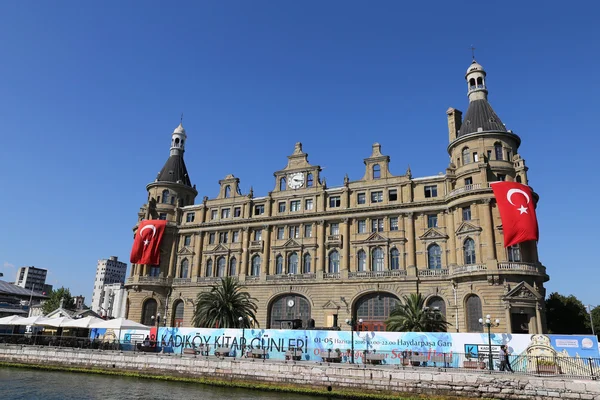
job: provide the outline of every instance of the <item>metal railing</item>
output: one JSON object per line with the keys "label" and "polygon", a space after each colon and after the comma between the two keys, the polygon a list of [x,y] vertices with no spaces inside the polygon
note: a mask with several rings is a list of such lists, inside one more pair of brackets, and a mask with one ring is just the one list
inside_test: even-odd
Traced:
{"label": "metal railing", "polygon": [[363,271],[349,272],[348,277],[351,279],[371,278],[390,277],[402,277],[407,275],[407,270],[387,270],[385,271]]}
{"label": "metal railing", "polygon": [[300,274],[296,274],[288,273],[290,274],[272,275],[267,275],[266,278],[267,281],[287,281],[308,280],[312,280],[316,279],[316,274],[312,273]]}
{"label": "metal railing", "polygon": [[447,269],[428,269],[426,270],[418,270],[418,276],[421,277],[429,277],[448,276],[449,274],[449,270]]}

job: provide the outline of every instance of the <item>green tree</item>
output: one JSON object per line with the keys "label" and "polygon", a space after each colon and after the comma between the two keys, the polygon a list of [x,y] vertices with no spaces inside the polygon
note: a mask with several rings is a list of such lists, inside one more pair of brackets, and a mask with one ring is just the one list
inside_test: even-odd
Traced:
{"label": "green tree", "polygon": [[[194,313],[193,321],[194,327],[219,328],[238,328],[245,327],[247,328],[256,323],[257,300],[251,297],[249,293],[243,290],[244,287],[231,277],[222,278],[220,283],[213,286],[210,291],[198,293],[197,301]],[[241,316],[242,322],[238,321]]]}
{"label": "green tree", "polygon": [[386,331],[412,332],[445,332],[450,324],[445,320],[445,316],[438,312],[426,309],[425,304],[425,299],[419,292],[418,294],[412,293],[413,294],[403,296],[403,300],[397,304],[390,314],[390,316],[386,322]]}
{"label": "green tree", "polygon": [[48,300],[42,305],[42,309],[44,316],[60,307],[62,298],[62,308],[69,310],[75,310],[76,306],[73,298],[68,288],[61,287],[61,288],[53,290],[50,294]]}
{"label": "green tree", "polygon": [[547,320],[547,326],[549,333],[560,334],[587,334],[591,332],[590,327],[589,315],[583,303],[573,295],[565,296],[553,291],[545,301],[546,314]]}
{"label": "green tree", "polygon": [[594,332],[598,337],[599,341],[600,339],[600,306],[595,306],[597,307],[592,308],[591,313],[593,322]]}

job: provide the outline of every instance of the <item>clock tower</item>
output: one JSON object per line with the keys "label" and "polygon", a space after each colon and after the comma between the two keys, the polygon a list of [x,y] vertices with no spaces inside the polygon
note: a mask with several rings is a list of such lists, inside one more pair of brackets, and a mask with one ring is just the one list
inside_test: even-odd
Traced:
{"label": "clock tower", "polygon": [[299,142],[295,144],[294,152],[288,156],[288,164],[284,169],[274,173],[276,180],[275,188],[274,192],[294,191],[298,190],[315,188],[323,186],[319,176],[321,170],[320,166],[313,166],[308,161],[308,155],[302,151],[302,143]]}

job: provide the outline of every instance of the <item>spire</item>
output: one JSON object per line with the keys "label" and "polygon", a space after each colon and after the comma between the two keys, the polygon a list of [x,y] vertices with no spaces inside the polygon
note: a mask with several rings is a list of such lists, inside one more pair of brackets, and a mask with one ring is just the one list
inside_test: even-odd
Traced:
{"label": "spire", "polygon": [[[170,156],[159,173],[156,180],[158,182],[169,182],[178,183],[192,187],[183,158],[183,154],[185,149],[185,143],[187,139],[187,135],[181,121],[171,135],[172,137],[170,151]],[[183,118],[183,113],[181,119]]]}
{"label": "spire", "polygon": [[482,66],[473,58],[473,60],[466,73],[465,77],[467,81],[468,85],[468,96],[470,101],[478,100],[482,99],[487,100],[487,95],[488,93],[485,82],[486,73]]}

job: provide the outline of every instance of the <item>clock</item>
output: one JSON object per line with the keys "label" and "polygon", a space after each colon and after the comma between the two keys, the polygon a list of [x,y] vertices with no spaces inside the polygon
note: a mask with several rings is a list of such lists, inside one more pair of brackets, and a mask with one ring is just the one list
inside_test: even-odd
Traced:
{"label": "clock", "polygon": [[293,299],[289,299],[287,303],[288,307],[293,307],[295,303]]}
{"label": "clock", "polygon": [[302,173],[293,173],[288,176],[288,186],[293,189],[297,189],[303,186],[304,184],[304,174]]}

